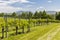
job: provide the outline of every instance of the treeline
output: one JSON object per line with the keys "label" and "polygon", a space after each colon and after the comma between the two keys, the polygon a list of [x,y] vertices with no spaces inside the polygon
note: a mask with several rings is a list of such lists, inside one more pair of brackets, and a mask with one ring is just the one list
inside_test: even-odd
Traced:
{"label": "treeline", "polygon": [[51,14],[46,13],[45,9],[44,11],[38,11],[40,12],[36,11],[35,13],[29,12],[24,12],[17,14],[19,13],[14,12],[10,14],[9,13],[5,14],[7,13],[0,13],[0,17],[3,17],[4,15],[10,17],[20,17],[22,19],[29,19],[27,18],[36,19],[41,19],[39,18],[44,19],[48,19],[46,18],[51,19],[53,19],[60,20],[60,12],[56,12],[54,15],[53,13]]}

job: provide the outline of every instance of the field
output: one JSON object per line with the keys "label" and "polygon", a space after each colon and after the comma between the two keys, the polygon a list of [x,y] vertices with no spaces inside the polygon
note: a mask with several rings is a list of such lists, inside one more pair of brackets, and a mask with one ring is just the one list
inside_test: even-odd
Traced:
{"label": "field", "polygon": [[[44,36],[45,34],[47,34],[50,30],[52,30],[51,32],[58,28],[57,26],[59,26],[59,24],[56,23],[53,23],[48,25],[44,25],[44,26],[38,26],[34,28],[35,27],[31,28],[31,32],[28,33],[25,33],[25,34],[20,34],[16,36],[12,36],[4,39],[4,40],[47,40],[47,37],[46,37],[47,35],[45,36],[45,38],[43,37],[43,38],[40,37]],[[52,26],[51,25],[52,25]],[[41,38],[41,39],[40,38]],[[44,38],[44,39],[43,38]]]}
{"label": "field", "polygon": [[[21,19],[20,20],[17,18],[14,20],[14,18],[9,18],[7,19],[7,23],[5,22],[4,18],[1,17],[0,19],[0,37],[2,37],[2,26],[4,26],[4,30],[5,32],[4,32],[4,38],[2,40],[55,40],[55,39],[58,39],[59,40],[59,36],[60,34],[59,34],[60,32],[59,31],[60,31],[59,29],[60,29],[59,25],[60,26],[60,23],[54,23],[53,21],[52,23],[50,22],[51,20],[49,20],[49,23],[47,23],[46,19],[41,19],[41,20],[40,19],[30,19],[30,24],[29,24],[29,20],[28,19]],[[6,38],[6,25],[8,25],[8,32],[7,32],[8,37]],[[16,36],[16,25],[18,27],[18,32]],[[28,31],[28,28],[27,27],[28,25],[30,25],[30,31],[29,32],[27,32]],[[24,33],[21,33],[22,32],[22,27],[24,27]],[[40,23],[39,22],[40,21]],[[20,21],[20,22],[19,22]],[[0,39],[1,39],[1,38]]]}

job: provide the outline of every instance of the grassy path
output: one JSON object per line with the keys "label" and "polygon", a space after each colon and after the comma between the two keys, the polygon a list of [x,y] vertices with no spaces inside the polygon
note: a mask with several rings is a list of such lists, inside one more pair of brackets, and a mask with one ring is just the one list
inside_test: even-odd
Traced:
{"label": "grassy path", "polygon": [[56,37],[55,36],[60,30],[59,24],[55,30],[54,28],[47,33],[43,36],[37,39],[38,40],[52,40],[54,38],[52,37]]}
{"label": "grassy path", "polygon": [[55,34],[55,38],[54,36],[52,40],[60,40],[60,30],[57,34],[56,36]]}
{"label": "grassy path", "polygon": [[51,39],[54,40],[60,40],[60,31]]}

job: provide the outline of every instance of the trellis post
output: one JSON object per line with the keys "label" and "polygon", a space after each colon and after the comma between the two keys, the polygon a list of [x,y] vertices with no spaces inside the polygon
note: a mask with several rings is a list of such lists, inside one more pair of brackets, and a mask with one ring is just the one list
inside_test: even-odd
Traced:
{"label": "trellis post", "polygon": [[16,26],[16,36],[18,33],[18,26]]}
{"label": "trellis post", "polygon": [[2,40],[4,37],[4,26],[2,26]]}
{"label": "trellis post", "polygon": [[6,39],[8,36],[8,28],[7,24],[8,26],[7,19],[7,12],[4,16],[5,23],[6,33]]}

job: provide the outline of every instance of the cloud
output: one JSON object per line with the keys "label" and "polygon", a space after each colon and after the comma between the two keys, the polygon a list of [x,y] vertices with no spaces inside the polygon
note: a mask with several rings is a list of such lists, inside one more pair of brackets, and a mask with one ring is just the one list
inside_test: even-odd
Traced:
{"label": "cloud", "polygon": [[37,10],[41,9],[45,9],[43,8],[45,7],[41,6],[37,8]]}
{"label": "cloud", "polygon": [[60,9],[55,9],[55,11],[60,11]]}
{"label": "cloud", "polygon": [[26,0],[0,0],[1,3],[12,3],[16,2],[25,3],[30,3],[30,1]]}
{"label": "cloud", "polygon": [[[0,0],[0,12],[10,12],[8,13],[12,12],[21,11],[19,10],[23,11],[21,10],[26,11],[31,10],[29,7],[33,6],[30,4],[34,4],[35,3],[28,0]],[[22,6],[23,6],[23,7],[22,8]]]}
{"label": "cloud", "polygon": [[7,13],[18,11],[23,9],[21,8],[16,8],[18,7],[14,8],[16,7],[6,6],[0,6],[0,12],[9,12]]}
{"label": "cloud", "polygon": [[[24,8],[30,8],[34,5],[25,5]],[[22,7],[23,7],[23,6],[22,5]]]}
{"label": "cloud", "polygon": [[38,8],[42,9],[40,8],[45,8],[41,6]]}
{"label": "cloud", "polygon": [[11,2],[16,2],[25,3],[29,3],[31,1],[25,0],[8,0]]}
{"label": "cloud", "polygon": [[24,0],[20,0],[20,2],[25,3],[23,2],[27,3],[31,1]]}
{"label": "cloud", "polygon": [[15,4],[13,5],[18,4],[16,5],[26,3],[31,4],[35,4],[35,2],[32,2],[28,0],[0,0],[0,4],[3,3],[3,4],[7,4],[8,6],[8,4],[12,5]]}
{"label": "cloud", "polygon": [[6,6],[8,4],[4,3],[0,3],[0,6]]}
{"label": "cloud", "polygon": [[40,11],[46,10],[46,8],[42,6],[38,7],[35,9],[38,11],[42,10]]}
{"label": "cloud", "polygon": [[48,3],[51,3],[53,1],[49,0]]}

